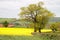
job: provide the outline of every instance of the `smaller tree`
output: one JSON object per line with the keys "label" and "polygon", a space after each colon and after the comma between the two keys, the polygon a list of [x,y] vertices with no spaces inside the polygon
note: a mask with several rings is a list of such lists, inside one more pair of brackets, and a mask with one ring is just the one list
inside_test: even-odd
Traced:
{"label": "smaller tree", "polygon": [[8,27],[8,24],[10,24],[6,21],[4,21],[3,24],[4,27]]}
{"label": "smaller tree", "polygon": [[55,32],[57,31],[57,25],[58,24],[54,23],[53,24],[52,23],[50,27],[54,33]]}

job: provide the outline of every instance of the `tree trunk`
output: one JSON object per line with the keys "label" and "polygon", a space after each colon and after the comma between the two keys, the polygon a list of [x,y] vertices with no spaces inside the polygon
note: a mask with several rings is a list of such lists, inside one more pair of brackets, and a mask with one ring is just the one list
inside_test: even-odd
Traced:
{"label": "tree trunk", "polygon": [[38,29],[39,33],[41,33],[41,28]]}
{"label": "tree trunk", "polygon": [[36,23],[34,23],[34,32],[37,32]]}
{"label": "tree trunk", "polygon": [[34,28],[34,32],[37,32],[37,30],[35,26]]}

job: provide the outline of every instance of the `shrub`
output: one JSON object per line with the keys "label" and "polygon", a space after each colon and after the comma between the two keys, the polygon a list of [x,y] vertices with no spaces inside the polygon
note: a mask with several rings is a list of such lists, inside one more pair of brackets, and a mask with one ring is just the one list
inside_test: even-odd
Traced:
{"label": "shrub", "polygon": [[53,32],[57,31],[56,25],[55,24],[51,24],[50,28],[51,28]]}
{"label": "shrub", "polygon": [[4,27],[8,27],[8,24],[10,24],[6,21],[4,21],[3,24]]}

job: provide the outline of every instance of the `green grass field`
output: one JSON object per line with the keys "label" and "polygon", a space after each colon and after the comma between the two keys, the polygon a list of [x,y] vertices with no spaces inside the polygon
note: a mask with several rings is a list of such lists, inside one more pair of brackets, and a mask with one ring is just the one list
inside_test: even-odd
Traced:
{"label": "green grass field", "polygon": [[3,35],[5,36],[0,36],[0,40],[42,40],[42,38],[31,36],[11,36]]}
{"label": "green grass field", "polygon": [[42,35],[30,36],[16,36],[10,35],[12,36],[8,35],[0,35],[0,40],[60,40],[60,35],[56,36],[58,35],[52,35],[54,36],[50,35]]}
{"label": "green grass field", "polygon": [[0,34],[0,40],[42,40],[41,38],[34,36],[36,37],[32,36],[6,36],[8,35],[1,36]]}

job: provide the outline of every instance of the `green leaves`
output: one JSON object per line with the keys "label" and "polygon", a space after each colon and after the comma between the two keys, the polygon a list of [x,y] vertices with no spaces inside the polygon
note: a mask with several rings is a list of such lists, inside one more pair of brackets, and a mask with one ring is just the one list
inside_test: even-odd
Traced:
{"label": "green leaves", "polygon": [[8,27],[8,23],[9,24],[6,20],[3,24],[4,27]]}
{"label": "green leaves", "polygon": [[39,22],[43,20],[44,21],[48,22],[48,19],[54,15],[54,14],[49,11],[41,6],[45,3],[41,2],[37,3],[39,4],[31,4],[27,7],[22,7],[21,10],[20,14],[18,15],[25,16],[23,17],[34,21],[35,20]]}
{"label": "green leaves", "polygon": [[[45,26],[48,23],[50,17],[53,17],[54,14],[49,11],[45,8],[41,6],[44,4],[43,2],[39,2],[38,4],[31,4],[29,6],[26,7],[23,7],[21,8],[21,12],[20,12],[21,18],[23,16],[26,20],[28,20],[34,23],[34,24],[36,24],[35,27],[41,27],[41,28],[44,28]],[[37,24],[36,23],[37,23]]]}

